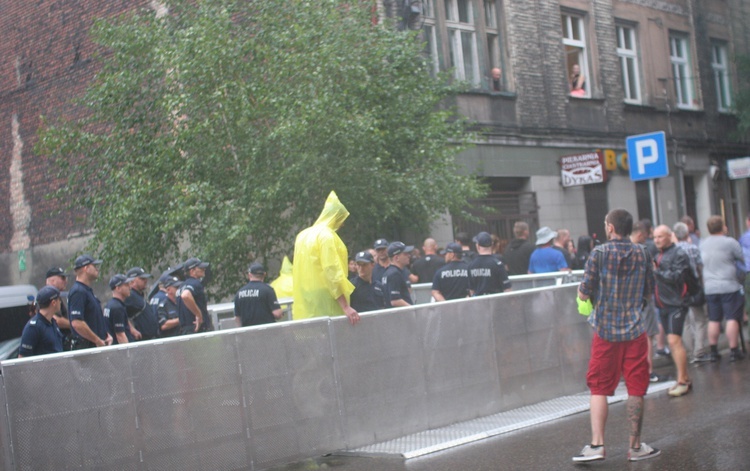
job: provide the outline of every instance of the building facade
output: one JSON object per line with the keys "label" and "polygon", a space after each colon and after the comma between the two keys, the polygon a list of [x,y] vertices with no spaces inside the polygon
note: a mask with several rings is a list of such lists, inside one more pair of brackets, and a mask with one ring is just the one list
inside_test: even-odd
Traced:
{"label": "building facade", "polygon": [[[528,2],[496,0],[379,0],[383,15],[407,17],[401,26],[421,30],[434,73],[446,69],[469,87],[454,103],[458,110],[473,121],[481,137],[474,147],[458,156],[466,172],[481,177],[493,191],[481,204],[496,210],[480,214],[482,225],[446,216],[434,226],[438,241],[447,242],[456,230],[489,230],[508,240],[514,220],[525,219],[536,227],[570,228],[573,236],[592,234],[601,237],[603,216],[611,208],[624,207],[637,216],[671,224],[684,214],[692,215],[701,230],[710,214],[725,214],[732,235],[742,233],[744,215],[750,208],[747,179],[730,180],[726,171],[727,161],[750,155],[748,142],[735,139],[736,119],[733,113],[733,92],[738,85],[735,57],[750,54],[750,0],[555,0]],[[41,117],[75,116],[81,111],[68,100],[81,94],[96,72],[95,52],[87,34],[95,18],[144,7],[163,13],[163,2],[111,0],[17,2],[5,1],[0,6],[0,169],[0,261],[7,269],[0,273],[0,284],[38,283],[49,266],[64,265],[86,240],[85,214],[88,209],[68,210],[53,195],[65,179],[54,177],[54,163],[33,153]],[[625,137],[663,130],[667,140],[669,175],[654,182],[655,204],[651,204],[649,183],[630,181]],[[600,160],[605,172],[563,173],[567,161],[577,163],[593,155]],[[600,183],[579,184],[597,177]]]}
{"label": "building facade", "polygon": [[[727,160],[750,155],[749,142],[736,139],[736,119],[733,113],[733,92],[737,86],[736,56],[750,54],[750,2],[735,0],[557,0],[531,3],[502,0],[423,0],[423,33],[434,70],[451,70],[455,79],[466,81],[473,90],[458,97],[456,105],[463,114],[474,120],[484,139],[460,156],[468,172],[484,177],[494,192],[484,203],[496,207],[496,214],[483,214],[485,227],[509,239],[513,220],[524,219],[536,226],[569,227],[573,235],[594,234],[601,237],[603,217],[609,209],[622,206],[637,216],[672,225],[683,215],[691,215],[705,234],[705,222],[710,214],[725,214],[731,233],[738,236],[744,229],[744,215],[749,208],[747,179],[729,180],[726,170]],[[652,191],[648,182],[631,182],[625,137],[660,131],[665,132],[670,176],[655,180]],[[582,156],[598,154],[607,174],[599,184],[572,184],[561,171],[566,156]],[[574,90],[574,71],[584,78],[582,90]],[[493,80],[493,67],[501,70],[500,82]],[[453,226],[473,226],[454,220]]]}

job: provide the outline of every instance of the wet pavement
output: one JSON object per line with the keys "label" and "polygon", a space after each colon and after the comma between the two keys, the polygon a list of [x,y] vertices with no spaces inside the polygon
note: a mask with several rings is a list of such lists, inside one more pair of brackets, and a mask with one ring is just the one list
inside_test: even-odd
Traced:
{"label": "wet pavement", "polygon": [[[624,402],[610,405],[605,440],[607,460],[585,464],[575,464],[570,460],[590,439],[589,412],[582,413],[410,460],[397,457],[369,457],[329,456],[271,468],[275,471],[329,470],[334,471],[413,471],[554,470],[618,470],[627,469],[652,470],[741,470],[750,468],[750,360],[728,363],[728,354],[720,362],[689,366],[694,386],[692,393],[680,398],[670,398],[665,391],[646,396],[642,440],[663,451],[661,456],[649,460],[631,463],[627,461],[628,433]],[[663,366],[655,371],[661,374],[674,374],[672,366]]]}

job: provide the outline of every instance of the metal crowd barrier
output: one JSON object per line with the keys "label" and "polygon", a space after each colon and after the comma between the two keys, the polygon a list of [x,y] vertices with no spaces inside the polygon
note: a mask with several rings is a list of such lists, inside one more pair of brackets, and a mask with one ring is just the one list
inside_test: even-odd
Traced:
{"label": "metal crowd barrier", "polygon": [[323,318],[222,331],[2,362],[0,452],[8,470],[118,469],[127,470],[257,470],[334,451],[361,446],[583,391],[591,331],[573,302],[577,284],[559,286],[368,313],[357,326],[349,325],[346,317]]}

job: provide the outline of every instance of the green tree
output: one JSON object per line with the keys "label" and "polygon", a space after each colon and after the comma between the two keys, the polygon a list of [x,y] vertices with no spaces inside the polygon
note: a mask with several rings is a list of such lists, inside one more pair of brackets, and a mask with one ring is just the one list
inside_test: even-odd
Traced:
{"label": "green tree", "polygon": [[472,177],[460,176],[455,159],[471,137],[464,122],[445,106],[459,89],[442,77],[430,78],[421,43],[413,32],[400,32],[387,25],[373,25],[370,1],[319,0],[315,2],[296,0],[207,0],[198,2],[171,0],[169,15],[159,18],[146,9],[112,20],[98,21],[92,30],[95,43],[102,47],[101,70],[80,102],[86,109],[86,120],[49,122],[40,133],[38,152],[57,157],[69,182],[62,194],[76,207],[90,208],[87,224],[94,230],[90,246],[113,267],[164,265],[192,254],[214,263],[214,291],[224,295],[233,290],[249,260],[273,258],[291,250],[296,232],[316,219],[328,193],[334,189],[351,214],[340,235],[352,248],[371,243],[375,236],[403,228],[423,229],[436,215],[448,210],[457,214],[483,190]]}

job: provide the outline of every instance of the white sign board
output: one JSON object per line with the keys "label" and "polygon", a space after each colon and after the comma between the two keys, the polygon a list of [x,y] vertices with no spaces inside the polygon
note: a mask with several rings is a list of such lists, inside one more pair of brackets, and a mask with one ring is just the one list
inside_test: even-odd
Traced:
{"label": "white sign board", "polygon": [[745,157],[741,158],[727,160],[727,171],[729,179],[739,179],[746,178],[750,177],[750,157]]}

